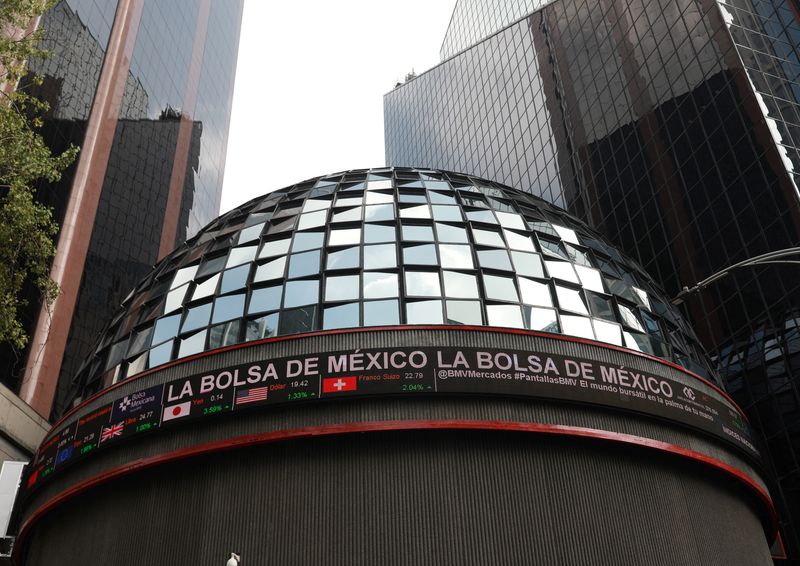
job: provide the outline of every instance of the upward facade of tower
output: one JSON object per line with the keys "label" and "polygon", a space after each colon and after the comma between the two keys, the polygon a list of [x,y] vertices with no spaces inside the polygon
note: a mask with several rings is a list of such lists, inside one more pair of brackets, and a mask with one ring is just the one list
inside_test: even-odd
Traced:
{"label": "upward facade of tower", "polygon": [[[746,258],[800,244],[800,11],[794,0],[523,0],[517,1],[459,0],[442,46],[442,63],[385,95],[386,155],[388,165],[434,167],[465,171],[526,189],[577,214],[638,260],[672,294]],[[729,390],[749,414],[753,425],[763,433],[784,500],[784,535],[792,537],[800,514],[800,274],[795,266],[770,266],[736,271],[688,301],[687,308],[698,334],[714,356]]]}
{"label": "upward facade of tower", "polygon": [[44,417],[64,402],[65,376],[73,376],[111,313],[159,258],[218,215],[225,158],[243,0],[224,1],[121,0],[113,2],[89,0],[62,0],[40,18],[39,25],[45,29],[44,48],[51,52],[47,59],[29,61],[30,71],[43,77],[42,85],[30,88],[33,94],[50,104],[43,132],[48,145],[56,152],[72,144],[82,147],[78,159],[57,184],[39,187],[39,199],[52,206],[61,229],[51,277],[63,288],[51,312],[32,310],[26,315],[31,344],[23,356],[3,352],[13,370],[4,375],[5,384]]}

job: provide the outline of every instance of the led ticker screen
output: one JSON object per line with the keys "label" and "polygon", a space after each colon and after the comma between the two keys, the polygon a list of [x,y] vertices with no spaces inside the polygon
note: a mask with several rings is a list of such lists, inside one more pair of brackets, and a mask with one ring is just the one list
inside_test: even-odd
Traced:
{"label": "led ticker screen", "polygon": [[741,414],[718,393],[710,394],[667,377],[644,373],[634,369],[585,359],[524,351],[469,348],[395,348],[391,349],[347,351],[268,360],[234,366],[157,385],[123,396],[64,425],[41,446],[27,484],[31,487],[61,468],[95,451],[114,445],[130,437],[188,422],[269,405],[361,396],[461,394],[496,395],[566,400],[636,411],[665,418],[701,429],[729,442],[753,456],[757,456],[749,426]]}

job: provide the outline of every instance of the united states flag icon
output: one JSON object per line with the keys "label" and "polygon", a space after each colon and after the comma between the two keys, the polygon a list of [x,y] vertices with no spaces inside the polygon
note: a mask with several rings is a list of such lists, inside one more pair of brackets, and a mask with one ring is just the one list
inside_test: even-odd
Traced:
{"label": "united states flag icon", "polygon": [[258,387],[247,389],[237,391],[236,396],[235,404],[238,405],[266,400],[267,398],[268,387],[264,386],[265,387]]}

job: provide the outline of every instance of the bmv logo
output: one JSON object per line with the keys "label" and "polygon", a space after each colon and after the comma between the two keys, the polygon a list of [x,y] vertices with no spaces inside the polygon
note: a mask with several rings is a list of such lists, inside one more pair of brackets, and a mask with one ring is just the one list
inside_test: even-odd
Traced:
{"label": "bmv logo", "polygon": [[695,400],[695,394],[693,390],[687,386],[683,388],[683,394],[689,399],[693,401]]}

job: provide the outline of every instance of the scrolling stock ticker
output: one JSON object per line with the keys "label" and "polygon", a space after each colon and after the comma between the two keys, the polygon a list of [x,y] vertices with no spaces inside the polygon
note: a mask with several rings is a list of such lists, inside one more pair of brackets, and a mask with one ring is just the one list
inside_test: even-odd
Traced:
{"label": "scrolling stock ticker", "polygon": [[532,352],[474,348],[429,348],[425,347],[348,351],[275,359],[238,365],[153,386],[121,397],[83,415],[61,428],[42,445],[27,483],[29,489],[60,468],[99,449],[114,445],[129,437],[187,421],[267,405],[311,401],[317,399],[374,395],[442,394],[489,394],[566,400],[631,410],[658,416],[699,428],[731,443],[752,456],[757,456],[748,424],[736,408],[708,386],[693,387],[667,377],[647,374],[635,369],[578,358]]}

